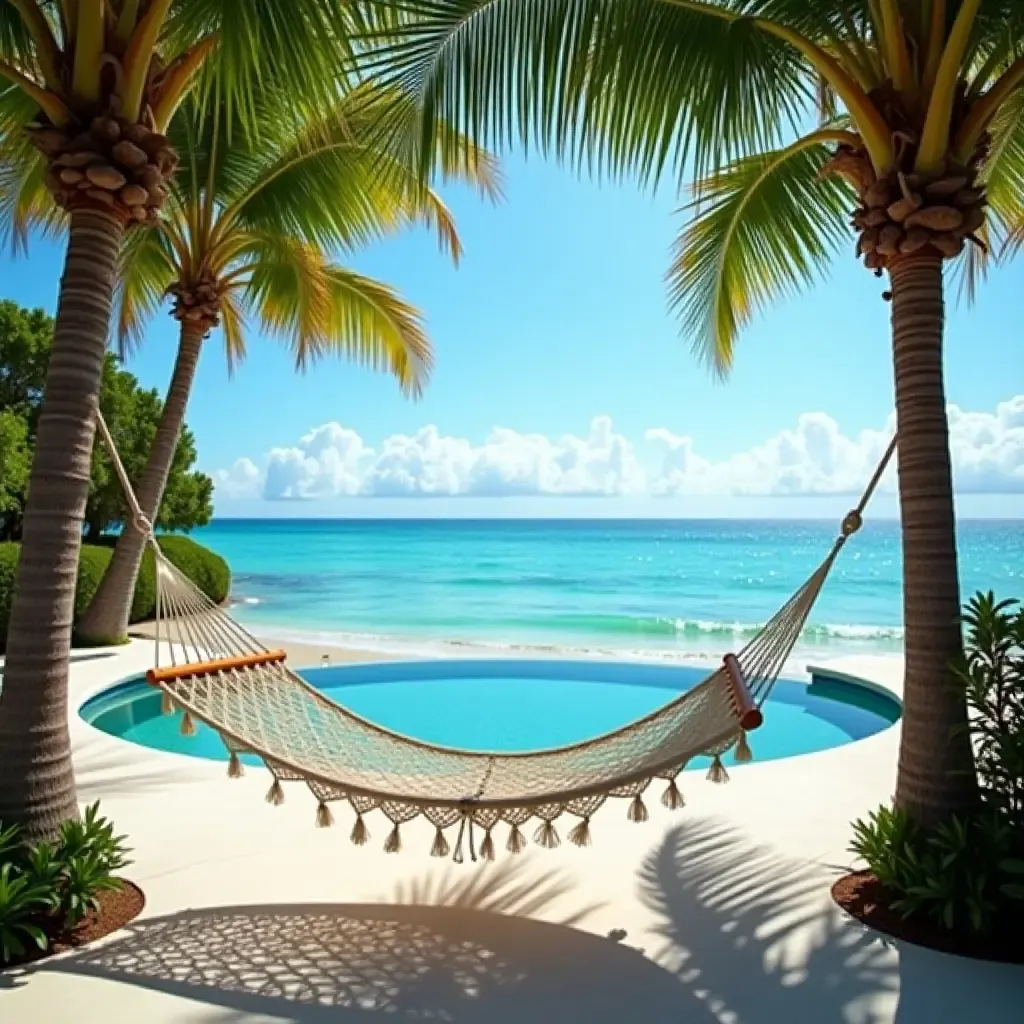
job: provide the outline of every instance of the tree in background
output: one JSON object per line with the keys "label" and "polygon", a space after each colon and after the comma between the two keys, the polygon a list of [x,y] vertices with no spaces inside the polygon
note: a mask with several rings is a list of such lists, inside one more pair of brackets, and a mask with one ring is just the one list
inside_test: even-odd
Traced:
{"label": "tree in background", "polygon": [[[118,298],[118,334],[123,349],[136,346],[167,292],[174,297],[171,312],[180,325],[177,355],[163,415],[137,492],[147,519],[160,504],[204,341],[219,324],[230,367],[245,357],[247,323],[254,323],[289,347],[299,369],[326,355],[348,358],[392,374],[406,393],[418,395],[425,381],[433,356],[418,313],[387,286],[330,259],[332,251],[350,254],[373,241],[420,221],[435,230],[442,248],[457,260],[461,248],[453,220],[439,197],[419,179],[418,113],[393,92],[357,87],[330,106],[306,110],[296,123],[270,96],[259,106],[261,129],[251,146],[230,143],[224,117],[211,116],[199,104],[185,104],[171,129],[172,142],[192,156],[171,191],[160,230],[136,236],[126,245]],[[82,636],[117,639],[125,634],[146,538],[128,522],[97,593],[78,628]],[[444,160],[429,175],[467,181],[492,197],[497,195],[497,172],[490,158],[441,125],[430,154],[444,153]]]}
{"label": "tree in background", "polygon": [[[26,310],[7,300],[0,302],[0,439],[0,540],[20,540],[31,459],[54,323],[42,310]],[[142,389],[132,374],[118,368],[114,356],[106,355],[99,405],[118,445],[130,477],[136,481],[144,469],[162,413],[162,405],[157,391]],[[207,523],[212,515],[213,481],[204,474],[191,471],[196,459],[194,437],[185,427],[174,452],[166,495],[156,522],[164,530],[187,531]],[[97,445],[93,455],[85,517],[86,539],[95,543],[103,533],[123,527],[127,514],[125,499],[105,451]]]}
{"label": "tree in background", "polygon": [[[10,84],[0,90],[0,186],[15,238],[29,213],[44,217],[55,228],[67,227],[66,252],[51,359],[37,429],[0,705],[0,821],[23,824],[28,841],[54,836],[62,821],[78,814],[68,735],[67,685],[75,575],[89,482],[89,466],[119,250],[128,224],[141,227],[155,223],[179,159],[163,133],[194,78],[206,68],[202,93],[208,99],[223,96],[239,129],[251,124],[251,103],[271,77],[298,98],[313,103],[332,94],[348,37],[347,6],[334,0],[289,0],[287,18],[278,4],[255,0],[6,0],[0,4],[0,78]],[[31,210],[8,202],[24,169],[46,189],[33,192],[44,205]]]}
{"label": "tree in background", "polygon": [[[165,407],[156,389],[142,389],[133,374],[117,369],[113,355],[109,357],[101,392],[100,407],[133,485],[143,476]],[[208,475],[191,470],[197,458],[194,436],[184,425],[172,454],[165,493],[155,516],[155,524],[160,530],[186,532],[209,523],[213,513],[213,481]],[[103,445],[95,445],[90,490],[85,512],[86,540],[95,543],[104,534],[125,528],[129,522],[126,499]]]}
{"label": "tree in background", "polygon": [[20,533],[20,520],[23,511],[31,461],[31,449],[28,436],[28,425],[24,416],[12,409],[5,409],[0,412],[0,541],[15,539],[15,529]]}
{"label": "tree in background", "polygon": [[[696,175],[695,197],[669,273],[670,297],[698,351],[722,374],[731,367],[737,335],[759,308],[815,279],[841,243],[854,242],[869,271],[889,277],[903,539],[905,650],[905,701],[896,801],[922,822],[932,822],[976,802],[964,697],[952,685],[951,666],[961,651],[958,569],[942,357],[945,263],[959,258],[969,286],[1024,199],[1024,6],[1016,0],[406,0],[370,4],[380,15],[379,27],[365,49],[367,66],[383,80],[414,90],[423,100],[426,138],[442,118],[489,146],[516,135],[590,169],[638,176],[646,182]],[[796,130],[813,122],[817,103],[819,125],[803,135]],[[857,353],[834,353],[838,368]]]}

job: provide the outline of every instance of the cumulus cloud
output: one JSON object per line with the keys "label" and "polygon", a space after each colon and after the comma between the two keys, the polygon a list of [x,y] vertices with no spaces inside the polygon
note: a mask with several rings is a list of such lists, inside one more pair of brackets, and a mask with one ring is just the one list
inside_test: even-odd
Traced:
{"label": "cumulus cloud", "polygon": [[305,500],[358,494],[362,490],[365,467],[373,454],[358,433],[335,422],[315,428],[301,438],[297,447],[273,448],[269,453],[263,490],[264,497],[270,500]]}
{"label": "cumulus cloud", "polygon": [[365,476],[364,492],[375,496],[468,495],[489,497],[538,494],[572,496],[622,495],[643,492],[644,476],[630,442],[615,432],[608,416],[595,417],[586,437],[567,435],[555,441],[539,434],[524,434],[505,428],[495,428],[481,446],[473,446],[466,439],[442,436],[434,426],[425,427],[412,436],[397,435],[386,440]]}
{"label": "cumulus cloud", "polygon": [[218,495],[231,499],[252,498],[259,494],[262,478],[262,472],[251,459],[243,457],[236,460],[229,468],[215,470],[212,475]]}
{"label": "cumulus cloud", "polygon": [[951,406],[949,412],[951,443],[957,484],[962,490],[978,493],[1024,493],[1024,395],[1019,395],[998,405],[994,414],[961,411],[955,406]]}
{"label": "cumulus cloud", "polygon": [[[266,455],[262,469],[247,457],[213,474],[220,494],[226,498],[262,497],[272,500],[303,500],[358,495],[383,497],[472,496],[673,496],[696,495],[769,496],[845,495],[859,492],[875,467],[894,429],[893,419],[879,429],[846,435],[834,418],[822,412],[806,412],[789,428],[748,449],[716,462],[700,454],[692,437],[661,427],[647,430],[639,447],[615,430],[609,416],[595,416],[587,433],[556,438],[495,427],[482,444],[443,434],[431,424],[410,435],[394,434],[372,449],[357,432],[333,421],[313,429],[291,447],[274,448]],[[967,412],[952,404],[948,409],[956,484],[961,493],[1024,493],[1024,394],[999,404],[994,412]],[[894,487],[893,471],[883,480],[883,489]]]}
{"label": "cumulus cloud", "polygon": [[847,437],[833,418],[820,411],[800,415],[795,429],[786,429],[761,444],[716,463],[708,461],[695,452],[693,439],[659,428],[647,431],[646,438],[664,451],[660,469],[651,481],[651,492],[657,495],[699,494],[758,496],[797,496],[851,494],[860,490],[881,458],[893,430],[892,423],[883,431],[866,430],[853,437]]}

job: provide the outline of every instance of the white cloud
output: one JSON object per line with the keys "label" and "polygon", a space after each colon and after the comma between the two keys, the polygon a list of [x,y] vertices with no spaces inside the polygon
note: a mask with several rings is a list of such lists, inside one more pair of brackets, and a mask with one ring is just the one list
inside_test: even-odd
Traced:
{"label": "white cloud", "polygon": [[229,469],[216,469],[212,475],[218,495],[231,499],[253,498],[258,495],[262,478],[261,471],[251,459],[243,457],[236,460]]}
{"label": "white cloud", "polygon": [[956,483],[962,490],[977,493],[1024,493],[1024,395],[1019,395],[998,405],[995,414],[963,412],[955,406],[951,406],[949,412],[951,444],[956,472]]}
{"label": "white cloud", "polygon": [[332,421],[314,429],[302,437],[296,447],[272,449],[268,456],[263,496],[269,500],[290,499],[312,499],[356,494],[361,491],[366,464],[372,453],[358,433]]}
{"label": "white cloud", "polygon": [[851,494],[861,490],[883,454],[893,428],[890,422],[884,431],[866,430],[852,438],[844,435],[836,421],[825,413],[809,412],[799,416],[795,429],[784,430],[761,444],[716,463],[710,462],[696,453],[692,439],[660,428],[647,431],[646,438],[665,450],[660,470],[651,481],[651,492],[658,495],[691,494],[782,496]]}
{"label": "white cloud", "polygon": [[437,495],[469,495],[487,497],[532,495],[593,496],[623,495],[642,492],[645,478],[629,441],[614,431],[608,416],[595,417],[586,437],[567,435],[556,441],[539,434],[522,434],[506,428],[495,428],[481,446],[475,448],[465,439],[441,436],[434,426],[425,427],[412,436],[397,435],[387,439],[370,466],[364,481],[364,492],[377,496]]}
{"label": "white cloud", "polygon": [[[471,497],[684,495],[761,496],[841,495],[859,493],[875,467],[894,428],[893,417],[883,428],[846,436],[833,418],[822,412],[806,412],[790,427],[751,448],[716,462],[701,455],[692,437],[661,428],[646,430],[642,444],[646,469],[632,441],[615,431],[609,416],[595,416],[586,435],[566,435],[558,439],[496,427],[479,446],[464,438],[444,435],[431,424],[410,435],[392,435],[373,449],[353,430],[333,421],[311,430],[293,447],[274,448],[267,454],[262,472],[248,457],[213,475],[221,496],[228,498],[311,499],[358,495],[381,497],[467,496]],[[967,412],[949,405],[950,438],[958,490],[962,493],[1024,493],[1024,395],[1018,395],[989,412]],[[882,488],[894,487],[894,474],[890,471]]]}

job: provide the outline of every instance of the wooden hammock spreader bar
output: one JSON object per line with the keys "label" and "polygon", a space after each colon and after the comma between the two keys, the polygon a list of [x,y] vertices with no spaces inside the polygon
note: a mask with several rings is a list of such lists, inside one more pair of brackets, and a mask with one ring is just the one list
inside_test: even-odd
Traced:
{"label": "wooden hammock spreader bar", "polygon": [[286,652],[280,649],[246,655],[147,670],[146,679],[149,684],[156,686],[181,679],[199,677],[237,669],[249,668],[268,664],[283,663],[286,659]]}
{"label": "wooden hammock spreader bar", "polygon": [[744,678],[739,661],[734,654],[728,654],[724,657],[723,662],[730,685],[730,691],[734,707],[741,726],[746,731],[751,731],[761,726],[763,719],[762,713],[756,705],[750,690]]}

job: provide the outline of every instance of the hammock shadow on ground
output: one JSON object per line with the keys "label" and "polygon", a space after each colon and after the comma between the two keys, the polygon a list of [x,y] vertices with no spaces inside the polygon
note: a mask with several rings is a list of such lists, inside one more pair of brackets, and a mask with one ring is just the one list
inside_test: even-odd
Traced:
{"label": "hammock shadow on ground", "polygon": [[454,907],[325,904],[242,906],[184,912],[132,925],[129,936],[55,964],[51,969],[144,986],[211,1005],[209,1014],[190,1013],[189,1021],[223,1024],[250,1015],[299,1022],[445,1021],[454,1024],[546,1022],[638,1021],[653,1024],[678,1019],[680,989],[676,980],[635,951],[606,939],[554,924]]}
{"label": "hammock shadow on ground", "polygon": [[[710,820],[693,820],[670,832],[641,865],[638,894],[654,918],[648,930],[618,942],[574,929],[595,910],[563,876],[538,870],[539,857],[440,876],[435,872],[397,888],[392,903],[237,906],[188,911],[133,924],[126,935],[39,967],[143,987],[208,1004],[204,1011],[189,1003],[188,1019],[196,1024],[230,1024],[253,1019],[351,1024],[432,1020],[463,1024],[623,1024],[893,1024],[937,1024],[952,1019],[994,1024],[1017,1018],[988,1014],[985,985],[1009,992],[1004,976],[973,975],[970,961],[953,961],[911,948],[896,952],[836,910],[827,899],[828,873],[754,845],[737,830]],[[539,912],[559,923],[532,920]]]}
{"label": "hammock shadow on ground", "polygon": [[[670,832],[646,860],[639,875],[640,895],[656,918],[652,930],[617,941],[574,929],[595,911],[563,875],[538,870],[542,857],[508,861],[480,870],[428,875],[398,887],[391,903],[240,906],[188,911],[131,925],[128,935],[66,957],[42,968],[136,985],[207,1003],[210,1011],[188,1017],[199,1024],[227,1024],[257,1016],[296,1022],[366,1024],[379,1020],[506,1024],[536,1021],[542,1024],[717,1024],[724,1019],[741,1024],[822,1024],[845,1019],[844,1009],[894,984],[895,958],[854,931],[833,923],[797,969],[778,951],[821,910],[822,875],[758,849],[738,832],[710,821],[695,820]],[[530,919],[540,913],[558,924]]]}

